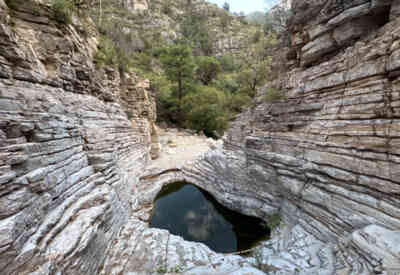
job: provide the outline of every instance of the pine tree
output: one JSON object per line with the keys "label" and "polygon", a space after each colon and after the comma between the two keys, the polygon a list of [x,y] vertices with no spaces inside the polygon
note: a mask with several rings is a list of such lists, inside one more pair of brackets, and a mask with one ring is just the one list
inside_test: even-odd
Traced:
{"label": "pine tree", "polygon": [[177,85],[176,95],[178,103],[178,115],[182,118],[182,100],[185,94],[185,90],[186,84],[191,81],[194,77],[195,68],[196,66],[193,59],[192,50],[188,45],[181,43],[170,46],[167,48],[166,52],[161,55],[160,60],[162,64],[166,74],[167,78],[171,81],[176,83]]}
{"label": "pine tree", "polygon": [[229,12],[230,12],[230,6],[226,1],[223,5],[223,9],[224,9]]}

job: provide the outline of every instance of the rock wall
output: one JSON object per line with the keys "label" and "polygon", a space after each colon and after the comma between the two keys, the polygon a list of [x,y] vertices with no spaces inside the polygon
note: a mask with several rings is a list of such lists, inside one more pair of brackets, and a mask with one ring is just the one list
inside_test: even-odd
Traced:
{"label": "rock wall", "polygon": [[[283,220],[282,226],[274,232],[274,238],[264,244],[262,265],[274,274],[397,274],[400,269],[399,247],[400,213],[400,58],[400,1],[315,1],[293,0],[294,13],[290,47],[283,49],[287,72],[261,91],[255,105],[237,118],[225,138],[224,146],[209,152],[197,162],[157,175],[162,183],[182,179],[195,183],[207,190],[223,203],[238,211],[268,219],[270,215],[279,212]],[[66,25],[57,21],[50,9],[34,1],[0,1],[0,270],[4,274],[154,274],[158,267],[173,269],[182,266],[187,274],[262,274],[250,267],[249,261],[236,256],[224,257],[199,244],[187,242],[162,230],[147,228],[152,199],[161,187],[150,174],[138,181],[151,155],[157,156],[154,102],[148,91],[148,83],[131,74],[122,74],[111,68],[96,69],[92,60],[97,47],[96,38],[91,36],[77,18],[73,18],[73,25]],[[264,95],[273,88],[285,91],[287,99],[271,104],[264,102]]]}
{"label": "rock wall", "polygon": [[[272,84],[261,89],[255,105],[238,117],[225,137],[224,147],[210,152],[194,165],[183,170],[187,179],[198,184],[215,195],[219,200],[232,208],[265,218],[278,211],[284,221],[264,250],[266,264],[273,274],[398,274],[400,269],[398,243],[400,236],[400,69],[400,36],[399,1],[314,1],[298,0],[292,2],[294,15],[290,34],[292,45],[283,51],[286,69]],[[273,89],[279,89],[286,94],[287,99],[272,103],[265,103],[265,95]]]}
{"label": "rock wall", "polygon": [[130,33],[135,41],[131,41],[132,47],[138,50],[143,50],[146,43],[170,44],[177,39],[183,38],[185,30],[183,25],[188,23],[185,18],[194,16],[203,20],[202,22],[206,27],[211,45],[212,55],[216,56],[226,54],[239,54],[244,48],[248,47],[249,42],[256,32],[258,27],[247,24],[237,17],[230,14],[216,5],[205,0],[175,0],[171,1],[161,0],[124,0],[123,3],[125,7],[134,12],[135,16],[117,18],[123,22],[125,33]]}
{"label": "rock wall", "polygon": [[131,215],[132,189],[148,160],[151,147],[151,136],[155,114],[155,105],[146,83],[131,74],[122,74],[111,68],[96,70],[92,60],[97,47],[96,37],[86,36],[82,31],[84,26],[74,17],[74,25],[66,25],[57,21],[50,9],[33,1],[8,1],[10,7],[0,0],[0,264],[1,274],[98,274],[107,251]]}
{"label": "rock wall", "polygon": [[176,273],[200,275],[207,274],[260,275],[265,274],[251,266],[255,259],[245,259],[239,256],[217,254],[203,244],[186,241],[164,230],[149,228],[148,221],[151,215],[153,199],[162,186],[138,180],[143,176],[150,158],[157,158],[160,150],[157,134],[155,104],[148,82],[131,73],[122,73],[109,67],[97,68],[93,62],[97,46],[96,33],[90,22],[73,17],[70,25],[59,22],[51,8],[38,1],[12,0],[0,1],[0,272],[5,275],[96,274],[106,275]]}

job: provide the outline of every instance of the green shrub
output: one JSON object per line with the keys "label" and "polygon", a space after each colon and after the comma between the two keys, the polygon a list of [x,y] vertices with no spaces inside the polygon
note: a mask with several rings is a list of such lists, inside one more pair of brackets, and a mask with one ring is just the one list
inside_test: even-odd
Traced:
{"label": "green shrub", "polygon": [[215,86],[220,90],[231,93],[232,94],[236,93],[239,89],[240,87],[238,82],[237,81],[237,75],[235,74],[219,74],[217,78],[214,82]]}
{"label": "green shrub", "polygon": [[168,269],[166,265],[165,264],[163,265],[158,266],[157,271],[156,269],[157,274],[175,273],[181,273],[183,271],[183,267],[182,267],[178,265],[172,268]]}
{"label": "green shrub", "polygon": [[252,38],[252,42],[255,43],[261,42],[260,41],[262,34],[260,30],[257,30],[254,34]]}
{"label": "green shrub", "polygon": [[157,268],[156,272],[159,274],[164,274],[168,272],[166,265],[161,265]]}
{"label": "green shrub", "polygon": [[213,51],[213,43],[209,35],[209,32],[203,28],[199,33],[198,35],[197,42],[199,44],[202,54],[209,56],[212,55]]}
{"label": "green shrub", "polygon": [[97,66],[102,67],[106,65],[111,66],[117,64],[117,55],[116,48],[114,44],[111,40],[104,36],[101,36],[99,42],[99,50],[94,57],[96,62]]}
{"label": "green shrub", "polygon": [[183,37],[193,46],[193,50],[196,55],[205,55],[210,56],[213,51],[213,41],[209,35],[210,31],[207,27],[207,17],[192,10],[191,10],[187,16],[185,16],[181,23]]}
{"label": "green shrub", "polygon": [[125,72],[129,71],[132,65],[132,61],[131,57],[124,51],[115,44],[112,40],[105,36],[100,37],[99,49],[94,57],[97,67],[110,66],[117,68],[121,72]]}
{"label": "green shrub", "polygon": [[227,100],[224,93],[212,87],[206,86],[198,86],[198,92],[191,93],[185,96],[183,102],[185,117],[185,126],[189,128],[204,132],[207,136],[216,137],[216,133],[221,134],[227,128],[230,115],[226,107]]}
{"label": "green shrub", "polygon": [[145,72],[151,71],[152,67],[152,57],[149,53],[145,52],[138,52],[140,53],[135,53],[133,57],[134,59],[132,60],[133,66],[134,64],[137,69],[140,69]]}
{"label": "green shrub", "polygon": [[[4,0],[5,3],[9,9],[14,10],[18,10],[18,6],[19,7],[23,6],[25,10],[29,10],[34,13],[36,14],[40,14],[40,4],[34,1],[30,0]],[[14,13],[11,11],[10,15],[11,13],[11,15]]]}
{"label": "green shrub", "polygon": [[273,103],[277,101],[285,99],[286,97],[284,92],[278,89],[272,88],[268,88],[265,93],[263,97],[264,102],[269,103]]}
{"label": "green shrub", "polygon": [[230,109],[235,112],[239,113],[239,112],[243,111],[243,109],[247,107],[251,104],[252,100],[252,99],[248,94],[244,93],[236,93],[238,94],[234,94],[231,98],[230,105]]}
{"label": "green shrub", "polygon": [[144,76],[150,80],[150,86],[151,90],[155,93],[156,97],[157,113],[157,121],[166,121],[171,122],[174,118],[174,114],[173,116],[172,110],[175,106],[173,105],[177,102],[171,97],[172,89],[172,83],[168,80],[164,74],[159,74],[151,73]]}
{"label": "green shrub", "polygon": [[197,67],[196,74],[198,79],[205,85],[209,85],[211,81],[215,79],[222,69],[220,64],[216,58],[206,56],[202,56],[197,58],[196,63],[197,63]]}
{"label": "green shrub", "polygon": [[18,2],[17,0],[5,0],[5,4],[9,7],[8,8],[12,9],[16,9],[17,8],[19,3]]}
{"label": "green shrub", "polygon": [[279,214],[280,213],[275,213],[277,214],[274,214],[269,217],[268,217],[267,221],[268,227],[269,227],[271,231],[276,228],[281,224],[281,218]]}
{"label": "green shrub", "polygon": [[167,54],[167,48],[163,47],[155,47],[153,48],[152,49],[152,56],[156,58],[158,58],[163,54]]}
{"label": "green shrub", "polygon": [[55,19],[66,24],[71,24],[72,22],[72,16],[76,9],[75,3],[71,0],[54,0],[54,1],[51,6],[54,13]]}
{"label": "green shrub", "polygon": [[224,55],[216,58],[219,60],[219,61],[222,67],[222,70],[225,72],[233,72],[238,69],[238,65],[235,62],[234,56],[227,54]]}

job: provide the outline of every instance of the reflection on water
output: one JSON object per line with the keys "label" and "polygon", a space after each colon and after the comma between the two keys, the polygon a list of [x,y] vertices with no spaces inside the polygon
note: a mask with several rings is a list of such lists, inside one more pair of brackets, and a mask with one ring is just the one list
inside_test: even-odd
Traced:
{"label": "reflection on water", "polygon": [[242,215],[226,208],[221,205],[207,193],[191,184],[183,183],[174,183],[163,189],[156,199],[155,206],[155,210],[151,222],[152,227],[167,229],[173,234],[181,236],[185,239],[191,241],[203,242],[217,252],[231,252],[244,250],[249,248],[261,239],[267,238],[269,234],[269,229],[264,227],[259,219]]}

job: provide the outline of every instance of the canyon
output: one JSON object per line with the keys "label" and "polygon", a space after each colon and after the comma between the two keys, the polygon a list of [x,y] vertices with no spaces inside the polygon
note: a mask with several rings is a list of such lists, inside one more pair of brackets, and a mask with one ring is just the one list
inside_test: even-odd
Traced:
{"label": "canyon", "polygon": [[[0,274],[146,274],[169,273],[198,274],[264,274],[259,268],[272,274],[399,274],[400,268],[400,85],[400,2],[371,0],[339,1],[298,0],[292,2],[293,15],[289,30],[290,44],[282,48],[276,58],[277,78],[259,91],[253,105],[237,117],[220,143],[199,138],[200,149],[187,157],[176,161],[164,160],[157,127],[154,96],[147,81],[132,73],[123,73],[111,68],[96,68],[93,59],[97,46],[96,36],[84,35],[83,27],[75,17],[72,25],[60,24],[45,6],[19,5],[12,9],[0,0]],[[274,230],[271,240],[261,243],[258,249],[259,260],[215,253],[202,244],[189,242],[164,230],[149,228],[148,223],[154,198],[165,183],[188,181],[209,192],[220,202],[231,209],[267,220],[278,213],[282,223]],[[285,98],[271,103],[264,98],[272,89],[285,92]],[[138,1],[141,10],[145,8],[147,1]]]}

